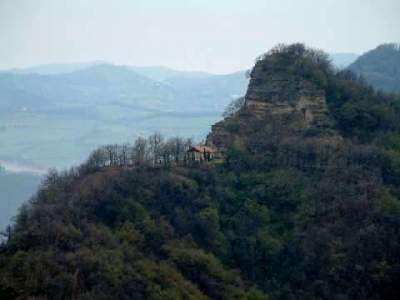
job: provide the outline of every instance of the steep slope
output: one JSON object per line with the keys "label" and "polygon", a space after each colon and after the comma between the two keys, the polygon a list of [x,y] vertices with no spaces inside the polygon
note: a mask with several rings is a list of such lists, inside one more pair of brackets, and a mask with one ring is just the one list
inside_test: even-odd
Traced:
{"label": "steep slope", "polygon": [[379,46],[375,49],[368,52],[359,57],[356,61],[349,66],[348,69],[364,77],[366,81],[376,88],[388,92],[400,92],[400,47],[396,44],[385,44]]}
{"label": "steep slope", "polygon": [[[147,140],[139,139],[131,148],[107,146],[92,153],[87,162],[79,167],[63,173],[50,173],[35,198],[22,208],[6,242],[0,248],[0,298],[73,299],[374,299],[397,299],[400,280],[400,200],[400,128],[397,121],[400,115],[399,99],[393,96],[377,93],[348,73],[336,73],[331,67],[324,53],[297,44],[288,46],[279,46],[260,58],[252,72],[245,105],[213,129],[209,138],[213,146],[223,150],[223,159],[214,163],[197,164],[177,159],[182,151],[182,140],[163,141],[157,134]],[[132,163],[126,163],[126,153],[132,153]],[[223,130],[226,136],[218,142],[219,130]]]}

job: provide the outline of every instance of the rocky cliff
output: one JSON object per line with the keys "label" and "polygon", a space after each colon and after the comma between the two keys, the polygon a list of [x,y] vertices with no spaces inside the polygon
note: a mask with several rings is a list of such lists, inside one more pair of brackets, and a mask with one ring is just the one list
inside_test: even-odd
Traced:
{"label": "rocky cliff", "polygon": [[317,136],[337,140],[338,136],[334,128],[334,124],[328,113],[325,90],[320,86],[316,80],[307,74],[309,66],[304,64],[304,54],[290,53],[282,58],[280,54],[274,53],[268,53],[257,61],[250,75],[250,81],[246,95],[244,105],[236,114],[212,126],[212,130],[207,139],[208,145],[213,146],[223,153],[239,138],[250,134],[250,132],[275,123],[280,122],[285,126],[300,134],[311,131],[318,132]]}

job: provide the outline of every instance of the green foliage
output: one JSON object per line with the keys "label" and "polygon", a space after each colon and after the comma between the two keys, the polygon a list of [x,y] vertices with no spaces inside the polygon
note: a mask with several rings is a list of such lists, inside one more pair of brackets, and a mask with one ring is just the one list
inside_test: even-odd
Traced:
{"label": "green foliage", "polygon": [[362,80],[347,72],[342,72],[330,77],[330,82],[327,88],[327,100],[332,112],[333,116],[336,120],[337,125],[344,135],[358,138],[364,141],[370,141],[382,135],[382,132],[395,131],[399,132],[400,128],[397,121],[400,116],[399,103],[399,97],[378,92],[376,92],[372,89]]}
{"label": "green foliage", "polygon": [[[274,50],[263,59],[276,59],[277,67],[283,66],[325,88],[331,114],[342,137],[332,141],[316,133],[297,130],[271,119],[261,121],[253,132],[237,133],[235,142],[227,152],[223,163],[191,166],[173,165],[168,166],[145,164],[135,166],[112,164],[100,167],[96,159],[89,169],[87,164],[67,172],[51,172],[34,198],[21,209],[5,243],[0,246],[0,296],[4,298],[69,299],[244,299],[252,300],[271,299],[397,299],[400,274],[400,192],[399,188],[400,168],[398,105],[395,97],[377,93],[348,73],[334,74],[323,54],[295,45]],[[293,57],[302,57],[294,67]]]}
{"label": "green foliage", "polygon": [[381,140],[380,144],[387,150],[389,150],[400,151],[400,133],[389,132],[382,137]]}
{"label": "green foliage", "polygon": [[400,182],[400,152],[391,150],[388,150],[383,152],[384,165],[383,171],[383,175],[386,181],[392,184],[398,185]]}
{"label": "green foliage", "polygon": [[298,44],[287,45],[283,44],[278,45],[265,54],[258,58],[259,61],[266,61],[272,70],[277,73],[284,72],[288,77],[290,75],[303,78],[312,81],[320,87],[325,88],[327,85],[328,77],[333,71],[330,64],[329,55],[322,51],[309,48],[302,44],[298,43]]}

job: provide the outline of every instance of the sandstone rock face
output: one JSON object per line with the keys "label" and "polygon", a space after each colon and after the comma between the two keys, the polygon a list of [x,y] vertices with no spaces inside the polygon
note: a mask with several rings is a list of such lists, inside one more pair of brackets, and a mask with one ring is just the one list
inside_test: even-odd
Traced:
{"label": "sandstone rock face", "polygon": [[300,76],[292,75],[285,71],[280,72],[268,67],[268,62],[259,61],[255,66],[251,74],[251,79],[246,96],[245,109],[250,114],[254,116],[263,118],[268,116],[268,114],[290,114],[297,113],[301,115],[306,126],[328,126],[332,124],[329,119],[324,90],[320,89],[313,83]]}
{"label": "sandstone rock face", "polygon": [[[333,127],[333,122],[329,116],[326,101],[325,91],[312,82],[301,76],[291,74],[286,70],[277,70],[276,66],[271,67],[269,60],[260,60],[256,64],[251,73],[251,77],[248,89],[245,98],[245,106],[232,117],[224,120],[212,126],[212,131],[207,139],[207,144],[214,147],[223,153],[230,147],[239,136],[243,136],[251,130],[250,125],[257,121],[267,123],[274,118],[290,119],[296,121],[294,126],[302,130],[313,128],[324,133],[325,137],[329,136],[334,139],[337,138],[337,134]],[[236,123],[235,133],[229,129],[231,123]]]}

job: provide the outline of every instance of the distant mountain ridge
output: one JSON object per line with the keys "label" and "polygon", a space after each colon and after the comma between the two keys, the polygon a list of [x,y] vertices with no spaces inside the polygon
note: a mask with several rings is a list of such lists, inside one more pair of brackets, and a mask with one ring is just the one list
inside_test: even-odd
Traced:
{"label": "distant mountain ridge", "polygon": [[216,75],[207,72],[197,71],[179,71],[168,67],[160,66],[131,66],[130,68],[134,71],[153,80],[162,81],[173,78],[201,78],[210,77]]}
{"label": "distant mountain ridge", "polygon": [[370,84],[376,88],[388,92],[400,92],[400,44],[393,43],[389,44],[383,44],[372,50],[367,52],[361,56],[353,63],[348,68],[348,69],[363,77]]}
{"label": "distant mountain ridge", "polygon": [[[44,106],[48,109],[50,105],[58,104],[112,102],[121,102],[146,108],[150,107],[161,111],[166,110],[176,110],[180,111],[195,110],[221,110],[230,100],[232,95],[243,95],[247,82],[244,71],[225,75],[216,75],[199,72],[183,72],[161,67],[139,67],[119,66],[103,63],[99,64],[82,64],[86,67],[75,66],[75,70],[71,72],[50,73],[28,73],[31,71],[17,72],[0,72],[0,97],[2,101],[0,109],[4,111],[7,107],[24,107],[35,110]],[[190,101],[195,101],[190,105],[183,105]],[[72,66],[67,66],[70,71]]]}
{"label": "distant mountain ridge", "polygon": [[39,69],[31,69],[25,72],[0,72],[0,138],[9,142],[0,149],[0,159],[7,161],[22,161],[46,168],[53,167],[66,167],[83,159],[95,147],[107,141],[110,134],[116,143],[128,140],[135,136],[151,134],[158,127],[157,123],[162,122],[166,125],[162,128],[166,135],[179,133],[185,136],[192,136],[200,139],[207,131],[210,125],[218,119],[226,105],[234,98],[244,94],[248,81],[244,71],[226,75],[215,75],[198,72],[182,72],[166,68],[152,67],[140,68],[136,72],[131,66],[119,66],[103,63],[75,65],[75,71],[69,72],[73,67],[58,68],[59,73],[44,74],[30,73]]}
{"label": "distant mountain ridge", "polygon": [[78,71],[100,65],[111,65],[129,68],[132,71],[153,80],[160,81],[172,78],[184,77],[187,78],[202,78],[217,75],[208,72],[198,71],[183,71],[164,66],[140,66],[122,65],[118,65],[105,61],[97,60],[99,61],[76,63],[62,63],[46,64],[23,68],[17,68],[0,71],[1,72],[9,72],[19,74],[53,75],[69,73]]}
{"label": "distant mountain ridge", "polygon": [[[57,75],[58,74],[70,73],[81,70],[100,65],[107,65],[124,66],[139,74],[156,81],[162,81],[174,78],[203,78],[221,75],[225,74],[217,74],[204,71],[195,71],[191,70],[187,71],[179,70],[169,67],[161,65],[147,66],[123,65],[118,65],[102,60],[96,60],[96,61],[76,63],[62,63],[44,64],[35,66],[0,70],[0,73],[9,72],[19,74]],[[333,64],[334,65],[339,68],[346,68],[357,59],[361,55],[353,53],[333,53],[329,54]]]}
{"label": "distant mountain ridge", "polygon": [[108,64],[104,61],[92,61],[94,62],[72,63],[62,63],[46,64],[29,67],[21,68],[15,68],[8,70],[3,70],[6,72],[11,72],[19,74],[30,74],[49,75],[53,75],[57,74],[68,73],[76,71],[96,65],[101,64]]}

